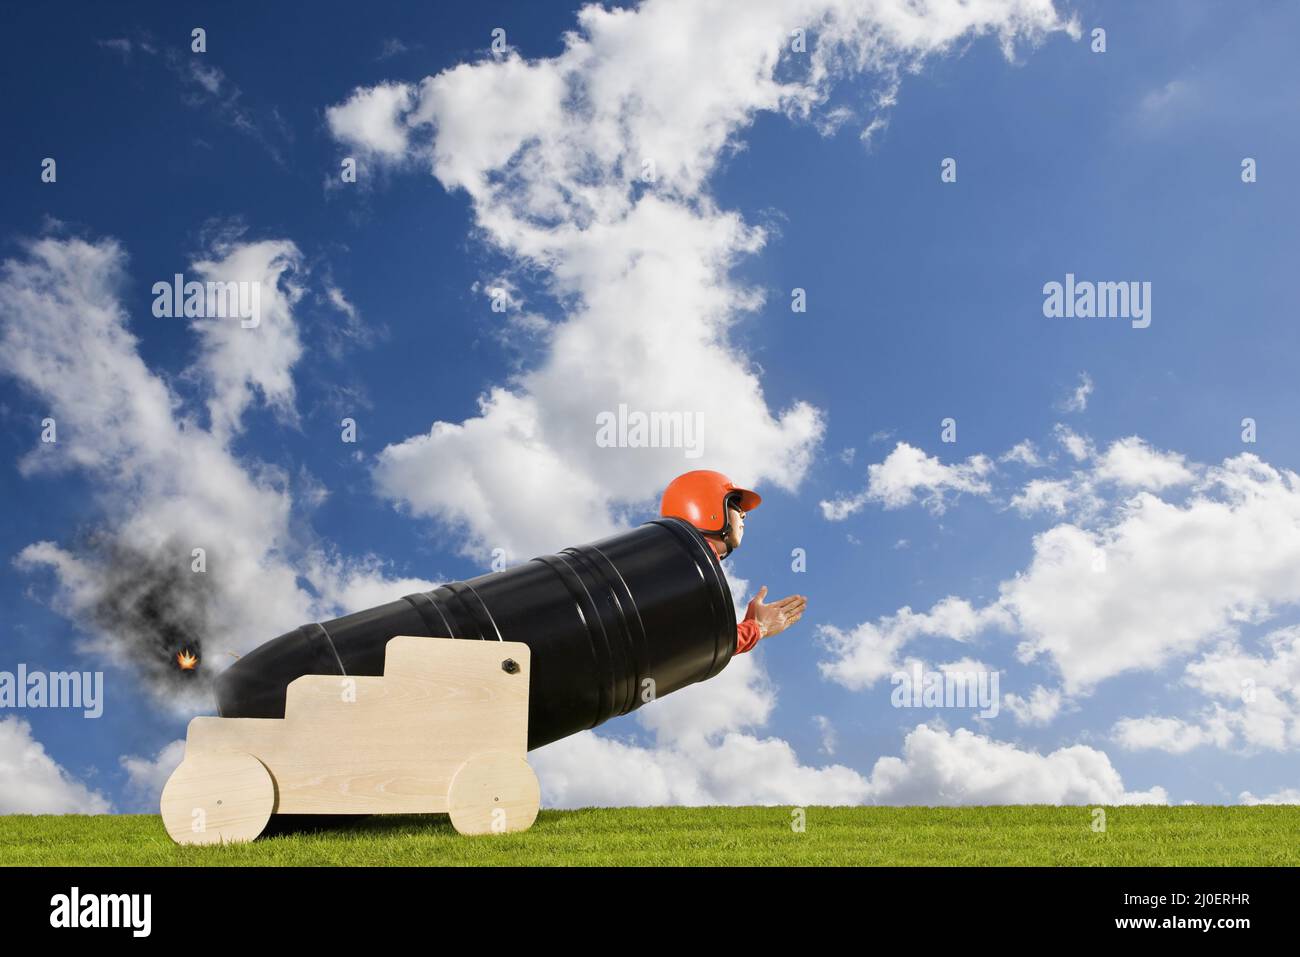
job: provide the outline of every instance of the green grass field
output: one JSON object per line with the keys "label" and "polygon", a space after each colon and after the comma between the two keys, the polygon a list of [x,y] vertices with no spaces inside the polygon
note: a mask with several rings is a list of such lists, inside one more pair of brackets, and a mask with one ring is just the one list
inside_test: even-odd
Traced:
{"label": "green grass field", "polygon": [[0,816],[0,865],[938,865],[1300,865],[1300,806],[1107,807],[1105,833],[1094,832],[1091,807],[1016,806],[951,808],[808,807],[804,833],[793,831],[790,807],[601,809],[542,812],[531,830],[521,834],[469,838],[455,833],[445,815],[360,818],[352,827],[263,838],[251,844],[216,847],[178,847],[167,837],[158,816]]}

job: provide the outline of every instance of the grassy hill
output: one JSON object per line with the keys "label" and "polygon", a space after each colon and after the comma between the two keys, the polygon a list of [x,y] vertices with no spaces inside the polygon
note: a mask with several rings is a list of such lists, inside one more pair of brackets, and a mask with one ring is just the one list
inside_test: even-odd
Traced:
{"label": "grassy hill", "polygon": [[349,826],[264,837],[251,844],[216,847],[177,847],[166,834],[157,815],[0,816],[0,865],[714,865],[1300,865],[1300,806],[1106,807],[1106,831],[1094,832],[1092,807],[1005,806],[952,808],[808,807],[804,832],[795,831],[790,807],[624,808],[542,812],[530,832],[469,838],[457,835],[444,815],[359,818]]}

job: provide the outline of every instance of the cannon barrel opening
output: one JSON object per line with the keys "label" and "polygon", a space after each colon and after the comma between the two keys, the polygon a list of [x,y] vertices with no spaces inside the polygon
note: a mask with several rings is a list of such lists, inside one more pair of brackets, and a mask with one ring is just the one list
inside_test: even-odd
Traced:
{"label": "cannon barrel opening", "polygon": [[648,701],[720,673],[735,652],[736,617],[728,584],[713,550],[693,527],[679,519],[665,518],[599,541],[535,559],[503,571],[452,584],[330,621],[305,625],[265,643],[238,660],[215,680],[218,709],[222,717],[284,717],[287,684],[306,674],[382,675],[386,643],[397,635],[522,642],[531,648],[528,746],[531,750],[631,711]]}

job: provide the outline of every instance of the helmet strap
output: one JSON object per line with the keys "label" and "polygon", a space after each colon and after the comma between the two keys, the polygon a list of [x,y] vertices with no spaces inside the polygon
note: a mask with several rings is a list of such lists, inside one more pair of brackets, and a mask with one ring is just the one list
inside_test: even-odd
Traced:
{"label": "helmet strap", "polygon": [[729,531],[729,525],[725,525],[721,532],[708,533],[706,537],[719,541],[724,546],[725,551],[718,556],[719,561],[726,559],[734,550],[726,538]]}

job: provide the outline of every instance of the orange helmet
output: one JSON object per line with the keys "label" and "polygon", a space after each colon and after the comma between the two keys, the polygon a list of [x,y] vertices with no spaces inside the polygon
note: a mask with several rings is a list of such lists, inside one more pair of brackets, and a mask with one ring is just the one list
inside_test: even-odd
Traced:
{"label": "orange helmet", "polygon": [[755,492],[735,486],[726,475],[713,470],[696,470],[679,475],[666,488],[661,501],[661,514],[665,517],[676,517],[684,520],[705,534],[725,534],[729,523],[725,504],[729,498],[735,497],[737,506],[746,513],[761,504],[761,497]]}

